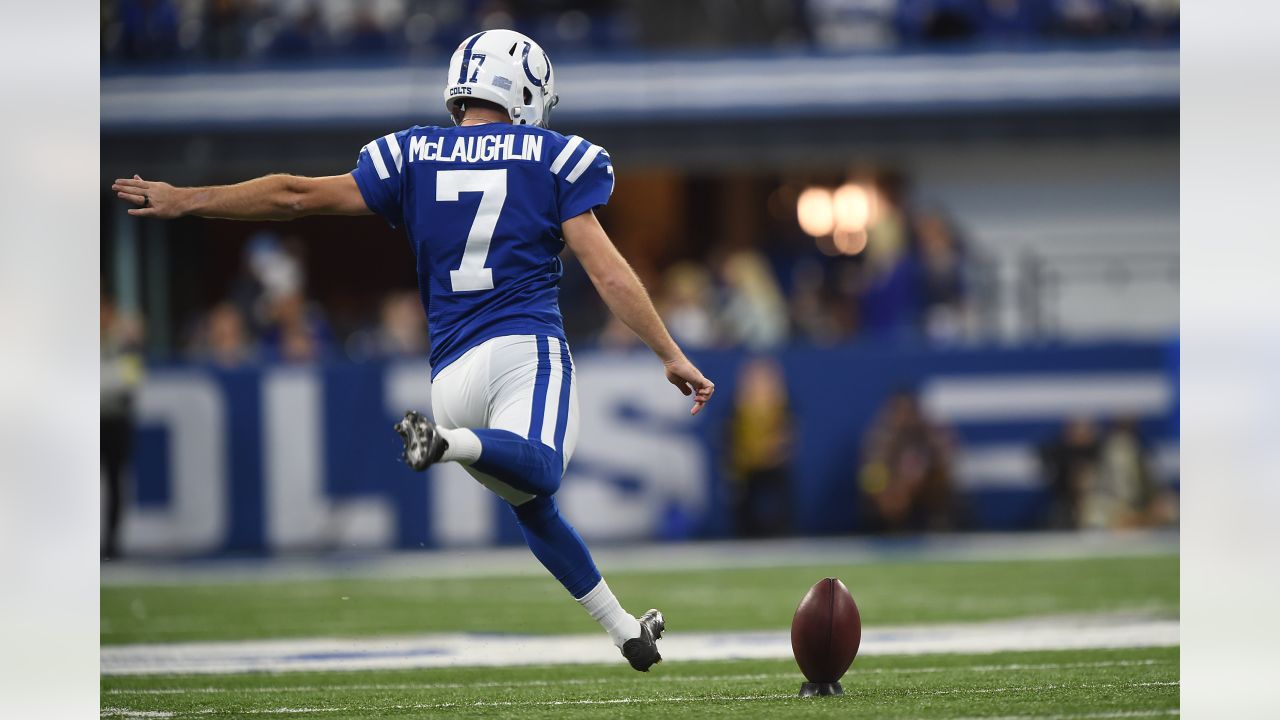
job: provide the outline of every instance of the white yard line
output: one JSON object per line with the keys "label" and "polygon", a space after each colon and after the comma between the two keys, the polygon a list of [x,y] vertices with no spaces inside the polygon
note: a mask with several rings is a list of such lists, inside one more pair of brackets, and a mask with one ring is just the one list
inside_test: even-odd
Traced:
{"label": "white yard line", "polygon": [[[442,710],[472,708],[602,706],[686,702],[742,702],[789,699],[797,697],[792,693],[772,693],[774,694],[732,695],[717,694],[637,698],[626,697],[605,699],[478,701],[377,705],[352,705],[268,708],[226,710],[214,708],[167,712],[161,711],[136,711],[114,707],[105,708],[100,712],[103,718],[136,718],[157,717],[176,718],[215,715],[280,715],[334,712],[367,712],[415,710]],[[1064,684],[983,689],[987,692],[1032,692],[1068,688],[1091,688],[1108,689],[1142,687],[1156,685],[1177,685],[1173,683],[1116,683],[1069,685]],[[1138,711],[1061,715],[1051,716],[1059,720],[1164,716],[1178,714],[1176,708],[1156,711]],[[1044,716],[1008,716],[1004,718],[988,718],[984,720],[1019,720],[1032,717],[1047,720]],[[940,694],[947,691],[905,690],[906,694]]]}
{"label": "white yard line", "polygon": [[[111,688],[103,691],[103,695],[168,695],[240,693],[285,693],[341,690],[346,692],[417,691],[451,689],[509,688],[558,686],[610,685],[617,681],[611,678],[567,678],[558,680],[523,680],[452,683],[432,683],[335,684],[323,686],[200,687],[164,688]],[[931,666],[923,667],[855,669],[858,675],[893,675],[944,672],[964,672],[987,673],[1146,666],[1176,663],[1172,660],[1166,661],[1144,659],[1088,662],[1027,664],[1021,663],[966,666]],[[781,673],[765,673],[681,676],[660,675],[651,679],[658,684],[772,680],[797,677],[795,672]]]}
{"label": "white yard line", "polygon": [[1180,715],[1181,711],[1175,707],[1171,707],[1166,710],[1118,710],[1114,712],[1084,712],[1078,715],[1003,715],[996,717],[987,716],[969,717],[955,717],[951,720],[1091,720],[1095,719],[1100,720],[1111,719],[1111,717],[1168,717]]}
{"label": "white yard line", "polygon": [[749,701],[783,699],[795,697],[793,693],[733,696],[720,694],[708,695],[639,698],[590,699],[535,701],[480,701],[425,703],[364,706],[352,705],[309,707],[291,707],[225,710],[210,708],[181,711],[135,711],[122,708],[104,708],[101,712],[102,717],[112,718],[157,717],[171,718],[226,714],[231,715],[266,715],[334,712],[363,712],[415,710],[440,710],[470,708],[588,706],[710,701]]}
{"label": "white yard line", "polygon": [[1158,681],[1154,682],[1141,682],[1118,685],[1110,683],[1095,684],[1091,683],[1063,683],[1034,686],[1015,686],[992,688],[952,688],[933,690],[909,690],[908,693],[916,692],[924,694],[937,695],[960,694],[996,694],[1014,692],[1055,690],[1064,689],[1080,689],[1130,687],[1155,687],[1176,686],[1180,685],[1180,681]]}
{"label": "white yard line", "polygon": [[[100,668],[103,675],[214,674],[252,672],[327,671],[485,666],[613,664],[621,662],[617,651],[602,634],[553,636],[447,634],[358,638],[320,638],[202,643],[145,644],[102,647]],[[1178,620],[1116,615],[1065,616],[960,624],[881,627],[864,631],[860,655],[901,655],[1174,646],[1179,642]],[[668,660],[697,661],[745,659],[786,659],[792,656],[789,631],[756,631],[711,633],[668,633],[659,646]]]}

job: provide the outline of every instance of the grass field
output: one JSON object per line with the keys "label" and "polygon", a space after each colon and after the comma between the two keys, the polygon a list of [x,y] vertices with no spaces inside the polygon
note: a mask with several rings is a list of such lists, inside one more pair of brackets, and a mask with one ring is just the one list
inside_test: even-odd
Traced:
{"label": "grass field", "polygon": [[[751,717],[830,716],[940,718],[987,717],[1154,717],[1178,712],[1178,648],[983,653],[979,655],[861,656],[846,677],[844,698],[795,699],[801,677],[790,660],[683,661],[673,656],[644,676],[618,664],[190,676],[103,676],[102,717],[300,716],[305,717]],[[635,611],[656,604],[668,615],[670,633],[787,628],[799,596],[818,578],[831,574],[843,578],[859,603],[865,627],[1114,612],[1176,619],[1178,611],[1178,558],[1173,555],[1134,557],[1007,561],[921,562],[890,561],[831,566],[609,573],[610,586]],[[102,644],[461,632],[589,634],[599,630],[549,577],[521,576],[466,578],[335,578],[287,582],[102,587]]]}
{"label": "grass field", "polygon": [[348,673],[103,679],[103,717],[147,717],[262,716],[367,718],[420,716],[534,718],[631,717],[843,717],[878,718],[1057,717],[1153,717],[1175,713],[1178,707],[1178,650],[1164,649],[861,658],[844,680],[845,696],[802,699],[794,697],[801,679],[790,661],[746,661],[703,663],[666,662],[644,677],[623,666],[578,666],[363,672]]}
{"label": "grass field", "polygon": [[[881,625],[976,620],[1080,612],[1127,611],[1176,616],[1178,605],[1178,561],[1176,556],[1007,562],[877,563],[838,566],[610,573],[607,580],[621,600],[637,611],[656,605],[683,631],[786,628],[801,596],[817,580],[829,574],[842,578],[855,597],[865,622]],[[550,577],[530,576],[455,579],[386,579],[344,578],[283,583],[102,588],[102,644],[328,635],[348,636],[434,632],[591,633],[599,629]]]}

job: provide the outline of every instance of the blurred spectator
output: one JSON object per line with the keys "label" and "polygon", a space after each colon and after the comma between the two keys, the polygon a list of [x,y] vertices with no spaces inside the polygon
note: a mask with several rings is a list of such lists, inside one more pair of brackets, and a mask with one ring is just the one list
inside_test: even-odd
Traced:
{"label": "blurred spectator", "polygon": [[407,290],[389,293],[381,303],[379,324],[374,329],[358,331],[347,342],[348,356],[357,361],[373,357],[418,356],[425,355],[429,349],[428,330],[418,291]]}
{"label": "blurred spectator", "polygon": [[206,314],[189,349],[189,354],[196,359],[210,362],[227,369],[239,367],[256,359],[256,353],[250,338],[243,315],[233,303],[224,301],[216,305]]}
{"label": "blurred spectator", "polygon": [[1054,17],[1055,29],[1058,33],[1075,38],[1094,38],[1111,37],[1132,34],[1140,27],[1140,17],[1134,2],[1127,0],[1050,0]]}
{"label": "blurred spectator", "polygon": [[898,335],[915,329],[919,305],[918,275],[911,261],[904,206],[908,191],[905,180],[891,173],[879,182],[877,215],[868,231],[867,247],[862,254],[863,266],[858,281],[858,302],[860,310],[860,327],[871,334],[886,336]]}
{"label": "blurred spectator", "polygon": [[1147,450],[1139,434],[1136,418],[1121,418],[1114,422],[1101,443],[1098,479],[1085,501],[1082,515],[1084,527],[1128,528],[1161,524],[1174,519],[1167,494],[1161,492],[1152,474]]}
{"label": "blurred spectator", "polygon": [[641,2],[618,3],[626,10],[615,14],[616,19],[628,25],[634,24],[640,43],[645,47],[671,49],[687,49],[734,48],[751,49],[787,46],[802,43],[807,39],[804,3],[780,2],[776,0],[737,0],[731,3],[714,0],[703,0],[678,4],[668,3]]}
{"label": "blurred spectator", "polygon": [[370,8],[362,3],[358,8],[346,41],[344,48],[349,54],[357,56],[378,56],[387,54],[392,50],[391,37],[380,24]]}
{"label": "blurred spectator", "polygon": [[121,0],[119,7],[120,38],[119,42],[120,56],[123,60],[135,62],[164,60],[174,57],[178,50],[178,14],[171,0]]}
{"label": "blurred spectator", "polygon": [[908,225],[905,215],[905,209],[911,192],[907,179],[894,172],[886,172],[876,181],[875,202],[875,212],[867,231],[869,235],[866,248],[862,255],[873,271],[882,272],[898,263],[908,250]]}
{"label": "blurred spectator", "polygon": [[633,332],[615,316],[611,315],[607,318],[596,341],[603,350],[621,351],[639,347],[640,342]]}
{"label": "blurred spectator", "polygon": [[1177,515],[1177,500],[1158,486],[1153,476],[1147,451],[1138,431],[1137,418],[1122,418],[1113,422],[1104,436],[1099,439],[1096,425],[1087,419],[1074,419],[1067,423],[1060,438],[1042,448],[1042,456],[1055,502],[1050,522],[1054,528],[1119,529],[1165,524],[1174,521]]}
{"label": "blurred spectator", "polygon": [[242,0],[212,0],[206,4],[203,19],[203,30],[200,43],[204,57],[215,60],[236,60],[243,56],[246,50],[246,39],[248,31],[248,17]]}
{"label": "blurred spectator", "polygon": [[864,269],[865,275],[864,286],[860,301],[862,328],[872,334],[880,336],[894,336],[914,333],[919,315],[920,297],[919,278],[910,257],[903,252],[892,256],[886,255],[879,264],[869,260]]}
{"label": "blurred spectator", "polygon": [[806,4],[809,25],[813,28],[814,45],[825,50],[875,50],[890,47],[896,44],[897,38],[893,23],[895,0],[809,0]]}
{"label": "blurred spectator", "polygon": [[657,308],[673,337],[682,345],[695,349],[710,347],[715,343],[716,329],[712,315],[712,277],[702,265],[689,262],[681,262],[672,266],[664,273],[661,291],[656,302]]}
{"label": "blurred spectator", "polygon": [[1059,436],[1040,448],[1041,460],[1052,499],[1048,525],[1054,529],[1061,529],[1081,527],[1083,523],[1083,499],[1097,484],[1098,465],[1100,449],[1096,427],[1092,421],[1086,418],[1074,418],[1065,424]]}
{"label": "blurred spectator", "polygon": [[1039,0],[985,0],[980,22],[983,35],[995,41],[1005,43],[1020,41],[1024,42],[1044,33],[1049,23],[1048,7]]}
{"label": "blurred spectator", "polygon": [[1133,4],[1141,19],[1143,35],[1150,37],[1169,37],[1178,35],[1179,26],[1180,0],[1134,0]]}
{"label": "blurred spectator", "polygon": [[725,306],[723,312],[726,340],[733,345],[741,345],[753,350],[763,350],[777,347],[787,339],[788,325],[788,314],[784,299],[771,269],[762,255],[756,250],[739,250],[732,253],[723,263],[722,274],[725,286]]}
{"label": "blurred spectator", "polygon": [[818,346],[830,346],[843,338],[852,324],[847,316],[842,317],[838,307],[841,303],[829,289],[823,266],[813,259],[806,259],[797,263],[793,269],[792,292],[790,303],[791,322],[795,336]]}
{"label": "blurred spectator", "polygon": [[[869,254],[865,269],[866,276],[862,297],[864,327],[874,333],[884,335],[920,334],[933,341],[950,341],[962,337],[966,328],[966,306],[965,257],[954,227],[940,210],[914,212],[910,222],[910,244],[897,240],[902,229],[899,220],[888,221],[884,229],[886,236],[874,235],[874,242],[868,244]],[[885,214],[896,214],[895,206],[887,201]]]}
{"label": "blurred spectator", "polygon": [[863,444],[863,462],[859,475],[862,504],[870,529],[875,532],[934,531],[953,529],[957,523],[958,510],[952,491],[952,443],[947,431],[926,417],[914,392],[899,390],[890,397],[868,431]]}
{"label": "blurred spectator", "polygon": [[423,355],[429,350],[428,330],[419,295],[416,291],[405,291],[390,295],[383,303],[380,328],[381,344],[385,354],[404,355]]}
{"label": "blurred spectator", "polygon": [[900,39],[907,45],[926,44],[936,45],[971,40],[977,36],[981,11],[980,0],[898,0],[896,22]]}
{"label": "blurred spectator", "polygon": [[103,559],[113,559],[120,555],[119,534],[126,491],[124,473],[132,455],[134,427],[134,397],[144,372],[140,350],[142,331],[140,320],[120,311],[111,298],[104,294],[100,299],[100,353],[101,363],[100,386],[100,450],[101,464],[106,480],[106,512],[103,543],[100,553]]}
{"label": "blurred spectator", "polygon": [[746,362],[739,373],[733,408],[729,421],[729,477],[732,484],[731,496],[738,534],[747,537],[775,536],[788,533],[791,513],[789,467],[792,450],[793,423],[788,404],[788,395],[780,366],[770,358],[756,358]]}
{"label": "blurred spectator", "polygon": [[263,338],[263,348],[268,359],[290,363],[308,363],[323,359],[331,349],[332,337],[329,327],[317,305],[308,301],[300,291],[277,299],[272,305],[271,324]]}
{"label": "blurred spectator", "polygon": [[231,301],[236,304],[248,322],[251,333],[260,334],[271,324],[274,305],[279,299],[302,291],[304,271],[301,259],[287,248],[285,243],[274,232],[254,232],[245,248],[243,268],[232,284]]}
{"label": "blurred spectator", "polygon": [[273,59],[293,60],[306,59],[318,54],[326,49],[326,40],[319,10],[315,5],[310,5],[300,13],[286,21],[271,42],[268,53]]}
{"label": "blurred spectator", "polygon": [[918,275],[923,331],[931,340],[953,340],[961,336],[964,330],[966,289],[962,251],[947,220],[938,211],[920,214],[915,221],[916,244],[914,261]]}

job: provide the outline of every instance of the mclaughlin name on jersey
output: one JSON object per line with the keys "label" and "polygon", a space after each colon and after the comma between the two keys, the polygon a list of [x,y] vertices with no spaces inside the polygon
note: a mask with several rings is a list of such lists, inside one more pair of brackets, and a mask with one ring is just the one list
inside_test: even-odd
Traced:
{"label": "mclaughlin name on jersey", "polygon": [[405,228],[416,256],[421,297],[432,334],[431,364],[433,376],[469,349],[489,339],[506,335],[545,335],[565,340],[558,300],[558,284],[561,276],[562,222],[608,202],[614,188],[614,175],[607,151],[576,136],[567,137],[541,127],[492,123],[457,127],[418,126],[379,138],[362,147],[353,175],[368,207],[392,224]]}

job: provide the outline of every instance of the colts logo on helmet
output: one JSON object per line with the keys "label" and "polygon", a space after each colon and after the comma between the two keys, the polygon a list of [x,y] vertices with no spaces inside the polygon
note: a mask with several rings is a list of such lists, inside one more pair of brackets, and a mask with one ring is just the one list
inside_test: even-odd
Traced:
{"label": "colts logo on helmet", "polygon": [[542,78],[538,78],[531,70],[529,64],[529,55],[531,48],[531,43],[525,41],[523,49],[522,58],[524,71],[531,84],[540,88],[544,86],[544,83],[550,79],[551,71],[551,66],[544,52],[544,62],[546,65],[546,75]]}

